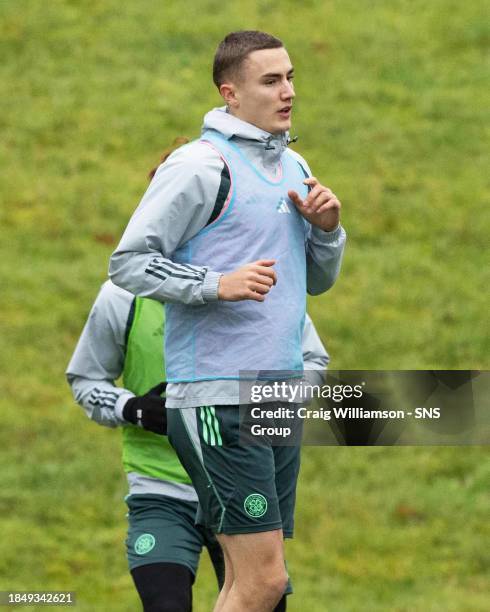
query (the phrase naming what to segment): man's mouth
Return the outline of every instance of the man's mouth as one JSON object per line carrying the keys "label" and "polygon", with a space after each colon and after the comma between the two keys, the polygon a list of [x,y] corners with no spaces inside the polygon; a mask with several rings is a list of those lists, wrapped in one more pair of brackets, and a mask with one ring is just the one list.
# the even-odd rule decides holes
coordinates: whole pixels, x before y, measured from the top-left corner
{"label": "man's mouth", "polygon": [[291,114],[292,106],[287,106],[280,109],[279,109],[278,113],[284,118],[289,118],[290,114]]}

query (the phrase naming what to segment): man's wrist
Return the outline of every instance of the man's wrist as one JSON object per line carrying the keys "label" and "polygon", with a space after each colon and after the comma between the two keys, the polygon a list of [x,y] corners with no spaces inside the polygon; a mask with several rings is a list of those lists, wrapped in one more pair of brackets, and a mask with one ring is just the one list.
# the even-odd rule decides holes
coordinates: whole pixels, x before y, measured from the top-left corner
{"label": "man's wrist", "polygon": [[121,424],[126,424],[131,422],[124,417],[124,409],[129,400],[136,396],[129,392],[120,395],[117,400],[114,407],[114,412],[117,418]]}
{"label": "man's wrist", "polygon": [[219,283],[220,279],[223,274],[208,270],[205,275],[203,283],[202,295],[204,302],[212,302],[218,300],[218,293]]}
{"label": "man's wrist", "polygon": [[324,232],[329,233],[331,233],[337,231],[340,226],[340,222],[339,222],[333,227],[325,228],[321,228]]}
{"label": "man's wrist", "polygon": [[339,221],[336,227],[330,230],[325,230],[321,228],[316,226],[312,226],[312,234],[317,237],[323,241],[327,240],[330,241],[335,241],[341,236],[342,232],[342,227]]}

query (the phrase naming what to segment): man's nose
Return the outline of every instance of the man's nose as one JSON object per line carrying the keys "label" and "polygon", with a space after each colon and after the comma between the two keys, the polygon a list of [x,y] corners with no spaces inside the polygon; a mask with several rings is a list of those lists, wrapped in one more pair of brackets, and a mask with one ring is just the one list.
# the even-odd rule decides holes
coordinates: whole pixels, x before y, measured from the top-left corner
{"label": "man's nose", "polygon": [[295,97],[295,93],[293,85],[291,81],[287,80],[288,81],[285,81],[281,91],[281,98],[284,99],[291,99]]}

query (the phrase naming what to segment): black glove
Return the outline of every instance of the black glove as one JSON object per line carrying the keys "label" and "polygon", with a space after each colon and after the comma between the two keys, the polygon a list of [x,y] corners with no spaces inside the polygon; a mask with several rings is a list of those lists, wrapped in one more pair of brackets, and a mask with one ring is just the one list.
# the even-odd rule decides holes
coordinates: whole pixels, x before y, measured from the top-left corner
{"label": "black glove", "polygon": [[160,396],[166,387],[166,383],[160,383],[143,395],[134,397],[129,399],[124,406],[122,413],[124,419],[132,424],[141,426],[145,429],[161,435],[167,435],[167,417],[165,403],[165,398]]}

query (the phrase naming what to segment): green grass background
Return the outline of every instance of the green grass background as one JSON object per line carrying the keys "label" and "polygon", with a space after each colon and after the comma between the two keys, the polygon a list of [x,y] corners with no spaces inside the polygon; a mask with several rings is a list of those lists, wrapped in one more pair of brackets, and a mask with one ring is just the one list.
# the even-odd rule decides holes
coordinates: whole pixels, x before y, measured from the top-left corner
{"label": "green grass background", "polygon": [[[119,435],[90,423],[72,401],[63,373],[97,290],[106,275],[108,258],[145,188],[147,172],[176,135],[198,136],[203,113],[221,102],[210,80],[211,57],[219,40],[231,29],[261,28],[284,38],[297,72],[293,134],[300,136],[295,148],[307,158],[316,175],[340,196],[349,240],[341,276],[331,292],[310,301],[309,309],[332,355],[334,369],[488,368],[488,325],[487,314],[489,209],[488,165],[489,109],[488,89],[490,32],[485,0],[329,0],[224,2],[204,1],[0,0],[1,104],[0,265],[2,292],[0,371],[1,396],[0,589],[61,589],[78,591],[78,610],[137,611],[139,603],[124,562],[125,482],[121,468]],[[488,453],[482,448],[335,448],[305,448],[298,500],[297,537],[288,546],[289,566],[297,589],[288,606],[292,611],[375,612],[470,612],[490,609],[485,572],[488,567],[488,508],[484,490],[489,478]],[[204,563],[195,591],[195,610],[210,611],[215,588],[208,564]]]}

